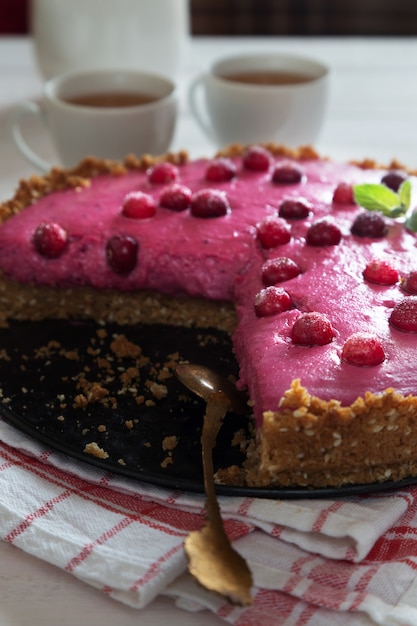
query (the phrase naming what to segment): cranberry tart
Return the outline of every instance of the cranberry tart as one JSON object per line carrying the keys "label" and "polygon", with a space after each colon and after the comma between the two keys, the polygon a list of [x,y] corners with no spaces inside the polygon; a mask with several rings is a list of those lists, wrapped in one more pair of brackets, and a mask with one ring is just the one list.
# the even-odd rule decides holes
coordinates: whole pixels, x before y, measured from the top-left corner
{"label": "cranberry tart", "polygon": [[[417,474],[417,238],[401,206],[411,206],[417,179],[396,163],[385,169],[372,162],[338,163],[319,157],[312,148],[293,150],[271,145],[243,147],[233,146],[211,159],[189,160],[185,152],[158,158],[128,156],[122,164],[88,159],[72,170],[53,169],[49,174],[21,182],[14,198],[0,206],[0,321],[82,318],[125,324],[148,322],[226,329],[231,335],[240,371],[238,386],[248,390],[256,425],[256,443],[243,480],[252,485],[336,486],[399,479]],[[363,203],[355,190],[382,190],[379,201]]]}

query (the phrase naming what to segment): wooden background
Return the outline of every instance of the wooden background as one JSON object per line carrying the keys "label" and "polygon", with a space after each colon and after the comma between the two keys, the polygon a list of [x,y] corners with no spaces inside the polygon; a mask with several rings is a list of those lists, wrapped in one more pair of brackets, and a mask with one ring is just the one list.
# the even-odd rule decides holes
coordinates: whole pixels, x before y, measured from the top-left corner
{"label": "wooden background", "polygon": [[417,35],[417,0],[191,0],[192,32],[196,34],[235,35],[390,35]]}
{"label": "wooden background", "polygon": [[[194,35],[339,35],[417,35],[417,0],[189,0],[191,13],[191,30]],[[28,9],[30,0],[0,0],[0,33],[16,34],[28,32]]]}

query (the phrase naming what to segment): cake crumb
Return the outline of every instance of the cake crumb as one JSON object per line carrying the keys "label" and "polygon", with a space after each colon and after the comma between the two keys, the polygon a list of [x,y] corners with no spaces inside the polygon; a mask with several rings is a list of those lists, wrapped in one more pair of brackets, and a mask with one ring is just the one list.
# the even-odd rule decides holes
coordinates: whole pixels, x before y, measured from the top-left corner
{"label": "cake crumb", "polygon": [[88,405],[88,401],[84,394],[79,394],[74,398],[73,407],[75,409],[79,409],[79,408],[83,409],[87,407]]}
{"label": "cake crumb", "polygon": [[122,358],[127,357],[134,358],[138,357],[141,353],[141,348],[137,345],[127,339],[125,335],[118,335],[111,343],[110,348],[118,358]]}
{"label": "cake crumb", "polygon": [[109,457],[108,453],[104,450],[95,442],[91,442],[85,445],[84,452],[86,453],[101,459],[105,459],[109,458]]}
{"label": "cake crumb", "polygon": [[178,437],[174,435],[170,435],[172,436],[167,436],[163,439],[162,444],[162,446],[163,450],[168,451],[172,451],[178,444]]}
{"label": "cake crumb", "polygon": [[63,353],[64,357],[68,359],[69,360],[75,361],[79,361],[80,359],[80,357],[77,351],[75,350],[65,350]]}
{"label": "cake crumb", "polygon": [[168,390],[166,386],[161,384],[156,383],[154,382],[149,387],[152,394],[156,399],[160,399],[165,398],[168,394]]}
{"label": "cake crumb", "polygon": [[121,383],[127,386],[128,385],[133,381],[137,381],[140,377],[140,373],[137,367],[129,367],[120,375],[120,379]]}

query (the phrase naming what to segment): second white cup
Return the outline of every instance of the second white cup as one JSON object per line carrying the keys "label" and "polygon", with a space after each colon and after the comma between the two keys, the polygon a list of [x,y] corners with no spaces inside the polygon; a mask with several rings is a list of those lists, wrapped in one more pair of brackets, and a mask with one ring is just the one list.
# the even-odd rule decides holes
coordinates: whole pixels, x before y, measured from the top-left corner
{"label": "second white cup", "polygon": [[259,54],[244,54],[219,60],[206,72],[200,75],[192,82],[189,92],[189,102],[191,110],[201,129],[218,146],[234,143],[276,142],[296,147],[307,144],[313,144],[317,139],[324,120],[328,91],[329,68],[322,63],[308,57],[279,53],[263,53]]}
{"label": "second white cup", "polygon": [[178,103],[175,84],[169,79],[158,75],[132,70],[92,70],[61,75],[47,82],[44,87],[43,102],[25,101],[16,106],[12,116],[12,132],[17,146],[25,157],[41,170],[47,171],[52,165],[42,159],[23,137],[21,121],[28,115],[40,117],[50,135],[62,165],[69,167],[73,166],[86,156],[120,160],[130,153],[160,155],[168,150],[175,130]]}

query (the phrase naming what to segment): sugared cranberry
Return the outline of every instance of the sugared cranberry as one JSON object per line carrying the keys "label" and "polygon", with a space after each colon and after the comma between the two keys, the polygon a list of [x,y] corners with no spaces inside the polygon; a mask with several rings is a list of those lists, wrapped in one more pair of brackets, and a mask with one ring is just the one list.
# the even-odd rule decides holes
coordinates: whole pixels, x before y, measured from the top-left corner
{"label": "sugared cranberry", "polygon": [[290,309],[291,301],[289,294],[282,288],[274,286],[270,286],[261,290],[255,297],[255,312],[258,317],[264,317],[274,315]]}
{"label": "sugared cranberry", "polygon": [[311,206],[306,200],[302,199],[297,199],[287,199],[282,202],[279,208],[278,212],[279,216],[288,219],[305,219],[309,214],[311,210]]}
{"label": "sugared cranberry", "polygon": [[162,184],[168,184],[175,181],[178,177],[178,167],[173,164],[169,162],[161,162],[154,165],[148,172],[148,179],[151,183]]}
{"label": "sugared cranberry", "polygon": [[389,321],[392,326],[401,331],[417,333],[417,296],[410,296],[407,297],[395,306],[390,316]]}
{"label": "sugared cranberry", "polygon": [[250,146],[245,152],[243,156],[243,164],[246,169],[257,171],[266,171],[269,169],[271,162],[271,155],[268,150],[260,146]]}
{"label": "sugared cranberry", "polygon": [[108,240],[106,246],[106,255],[109,266],[118,274],[129,274],[136,266],[139,246],[135,239],[126,235],[115,235]]}
{"label": "sugared cranberry", "polygon": [[154,216],[156,211],[156,203],[153,197],[149,194],[139,191],[135,191],[127,194],[124,199],[122,206],[122,214],[126,217],[139,219],[142,218],[146,218]]}
{"label": "sugared cranberry", "polygon": [[202,189],[194,194],[191,201],[191,214],[196,217],[209,218],[224,216],[229,212],[229,206],[226,195],[221,191],[213,189]]}
{"label": "sugared cranberry", "polygon": [[166,208],[179,212],[187,209],[191,203],[192,193],[190,189],[184,185],[173,183],[162,191],[159,202],[160,206]]}
{"label": "sugared cranberry", "polygon": [[332,201],[336,204],[340,204],[344,205],[355,204],[354,194],[353,190],[353,186],[348,183],[342,182],[337,185],[334,191]]}
{"label": "sugared cranberry", "polygon": [[399,273],[389,262],[378,259],[374,259],[367,264],[363,273],[364,278],[368,281],[374,283],[384,285],[394,285],[399,279]]}
{"label": "sugared cranberry", "polygon": [[311,246],[328,246],[337,245],[340,243],[342,235],[338,226],[331,221],[325,218],[316,221],[316,222],[311,225],[307,232],[306,239],[306,243]]}
{"label": "sugared cranberry", "polygon": [[257,224],[256,227],[257,238],[263,248],[268,249],[290,242],[291,237],[291,231],[289,225],[281,218],[273,216],[269,216]]}
{"label": "sugared cranberry", "polygon": [[318,312],[307,312],[300,315],[295,322],[291,331],[291,338],[293,342],[298,345],[312,346],[315,345],[324,345],[330,343],[336,335],[336,332],[327,316]]}
{"label": "sugared cranberry", "polygon": [[35,248],[40,255],[47,258],[57,258],[62,254],[67,244],[67,232],[59,224],[52,222],[38,224],[33,237],[33,243]]}
{"label": "sugared cranberry", "polygon": [[381,178],[381,182],[394,191],[397,192],[402,183],[406,180],[406,176],[399,172],[393,171],[387,173]]}
{"label": "sugared cranberry", "polygon": [[387,232],[387,225],[382,215],[378,212],[370,212],[366,211],[359,214],[355,219],[352,225],[351,230],[352,234],[362,237],[381,238],[385,236]]}
{"label": "sugared cranberry", "polygon": [[287,257],[277,257],[279,258],[270,259],[264,263],[261,271],[263,284],[266,286],[275,285],[275,284],[289,280],[297,276],[301,273],[301,270],[297,263]]}
{"label": "sugared cranberry", "polygon": [[289,162],[287,163],[281,163],[276,165],[273,171],[272,177],[272,181],[277,184],[296,184],[301,182],[303,178],[303,170],[297,165],[293,163]]}
{"label": "sugared cranberry", "polygon": [[407,292],[413,294],[417,294],[417,271],[411,271],[404,279],[401,284],[402,289]]}
{"label": "sugared cranberry", "polygon": [[227,158],[219,157],[220,158],[213,159],[208,165],[206,169],[205,176],[206,180],[213,182],[225,182],[230,180],[236,176],[236,168],[235,164],[231,160]]}
{"label": "sugared cranberry", "polygon": [[375,335],[365,332],[358,332],[351,335],[346,341],[343,346],[342,353],[342,359],[352,365],[361,366],[374,366],[382,363],[385,359],[385,355],[384,350],[380,341]]}

